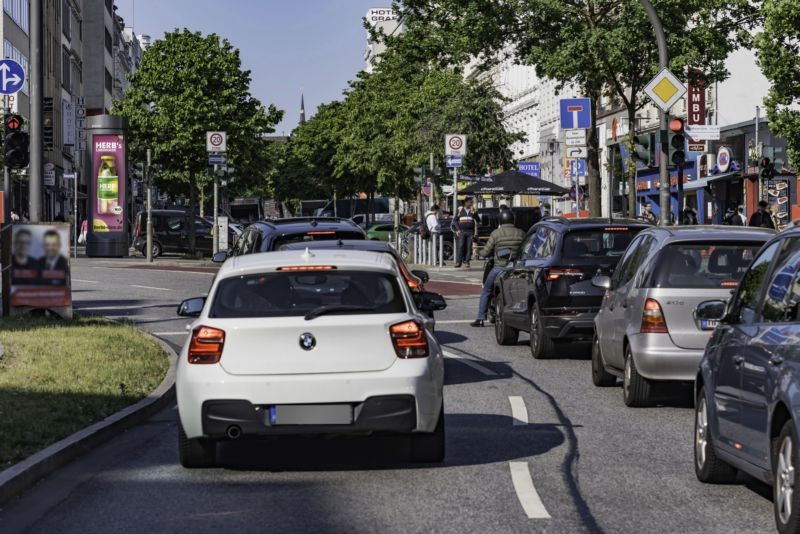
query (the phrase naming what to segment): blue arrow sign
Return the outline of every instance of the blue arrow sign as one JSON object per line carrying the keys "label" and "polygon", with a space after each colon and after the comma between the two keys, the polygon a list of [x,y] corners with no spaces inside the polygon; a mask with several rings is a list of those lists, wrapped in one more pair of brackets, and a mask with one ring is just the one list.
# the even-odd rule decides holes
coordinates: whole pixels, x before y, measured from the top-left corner
{"label": "blue arrow sign", "polygon": [[591,128],[591,100],[588,98],[574,98],[570,99],[560,99],[560,125],[561,129],[587,129]]}
{"label": "blue arrow sign", "polygon": [[223,165],[227,163],[227,155],[223,154],[209,154],[208,161],[209,165]]}
{"label": "blue arrow sign", "polygon": [[446,156],[446,166],[449,168],[457,168],[462,167],[462,160],[461,156]]}
{"label": "blue arrow sign", "polygon": [[10,59],[4,59],[0,61],[0,94],[9,95],[16,93],[21,89],[25,81],[25,71],[19,63]]}

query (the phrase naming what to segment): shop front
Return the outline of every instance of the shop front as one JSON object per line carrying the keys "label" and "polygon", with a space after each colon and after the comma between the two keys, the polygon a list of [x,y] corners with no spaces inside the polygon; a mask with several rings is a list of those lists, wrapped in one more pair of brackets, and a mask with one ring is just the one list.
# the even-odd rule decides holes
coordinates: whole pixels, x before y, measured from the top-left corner
{"label": "shop front", "polygon": [[[702,225],[710,219],[709,200],[707,188],[708,184],[706,180],[698,179],[697,162],[693,160],[685,163],[683,170],[683,189],[684,205],[693,207],[697,212],[699,221]],[[637,176],[637,208],[636,216],[641,215],[646,203],[651,203],[653,211],[656,215],[660,215],[660,184],[659,169],[655,168],[639,169]],[[678,189],[678,169],[671,169],[670,174],[671,220],[677,218],[679,212]]]}

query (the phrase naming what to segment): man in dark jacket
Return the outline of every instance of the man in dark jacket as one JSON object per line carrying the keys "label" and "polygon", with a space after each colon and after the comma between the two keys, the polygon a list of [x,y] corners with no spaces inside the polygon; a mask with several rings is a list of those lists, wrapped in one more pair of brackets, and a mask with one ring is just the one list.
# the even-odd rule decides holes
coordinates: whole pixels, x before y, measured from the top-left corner
{"label": "man in dark jacket", "polygon": [[758,204],[759,208],[751,217],[747,226],[754,227],[758,227],[775,229],[775,225],[768,210],[768,204],[765,200],[761,200]]}
{"label": "man in dark jacket", "polygon": [[[500,226],[492,232],[486,244],[479,252],[480,256],[486,258],[493,256],[502,249],[510,249],[514,257],[518,254],[520,247],[526,236],[525,232],[514,225],[514,213],[509,210],[501,210],[499,214]],[[495,279],[502,269],[497,263],[497,259],[495,256],[495,265],[491,270],[485,280],[480,298],[477,319],[470,324],[474,327],[482,327],[486,318],[491,294]]]}
{"label": "man in dark jacket", "polygon": [[473,240],[475,238],[477,226],[476,222],[477,212],[473,210],[473,199],[469,197],[464,200],[463,205],[459,208],[452,220],[451,227],[458,239],[458,243],[454,267],[459,268],[463,263],[466,268],[470,268],[470,261],[472,253]]}

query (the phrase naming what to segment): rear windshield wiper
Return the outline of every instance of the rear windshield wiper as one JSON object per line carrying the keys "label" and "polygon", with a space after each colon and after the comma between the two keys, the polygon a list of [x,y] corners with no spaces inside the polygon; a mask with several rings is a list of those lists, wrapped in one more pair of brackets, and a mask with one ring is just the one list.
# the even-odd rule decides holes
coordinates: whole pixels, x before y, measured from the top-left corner
{"label": "rear windshield wiper", "polygon": [[316,308],[310,311],[305,315],[304,319],[308,321],[325,314],[343,311],[373,311],[377,308],[374,306],[346,305],[325,305]]}

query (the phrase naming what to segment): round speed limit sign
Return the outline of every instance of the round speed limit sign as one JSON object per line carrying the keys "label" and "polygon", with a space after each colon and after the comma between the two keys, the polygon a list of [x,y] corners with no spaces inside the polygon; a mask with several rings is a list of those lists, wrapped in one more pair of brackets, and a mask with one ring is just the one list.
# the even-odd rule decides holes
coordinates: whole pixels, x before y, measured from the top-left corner
{"label": "round speed limit sign", "polygon": [[226,152],[226,132],[216,131],[207,132],[207,152]]}
{"label": "round speed limit sign", "polygon": [[466,154],[466,136],[462,134],[447,134],[445,142],[445,153],[449,156],[462,156]]}

